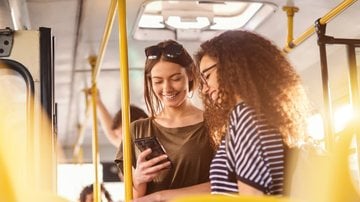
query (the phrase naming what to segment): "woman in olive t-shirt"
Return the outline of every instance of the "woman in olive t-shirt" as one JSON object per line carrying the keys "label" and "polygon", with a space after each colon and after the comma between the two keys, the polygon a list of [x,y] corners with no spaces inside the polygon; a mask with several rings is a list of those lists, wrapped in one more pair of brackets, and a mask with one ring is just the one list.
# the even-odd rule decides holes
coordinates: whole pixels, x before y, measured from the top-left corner
{"label": "woman in olive t-shirt", "polygon": [[[145,196],[148,201],[160,201],[187,194],[193,194],[203,192],[210,193],[209,176],[209,168],[213,155],[213,151],[207,131],[204,124],[203,111],[194,106],[189,98],[196,85],[196,69],[192,58],[180,44],[172,40],[168,40],[145,49],[146,58],[145,67],[145,84],[144,94],[146,105],[151,114],[150,118],[136,121],[131,124],[131,131],[132,141],[139,138],[152,136],[156,136],[159,141],[166,150],[166,155],[162,155],[154,158],[147,161],[145,157],[151,153],[151,149],[140,152],[137,147],[132,144],[134,169],[133,174],[133,183],[134,199]],[[117,154],[116,161],[121,168],[122,156],[122,144]]]}

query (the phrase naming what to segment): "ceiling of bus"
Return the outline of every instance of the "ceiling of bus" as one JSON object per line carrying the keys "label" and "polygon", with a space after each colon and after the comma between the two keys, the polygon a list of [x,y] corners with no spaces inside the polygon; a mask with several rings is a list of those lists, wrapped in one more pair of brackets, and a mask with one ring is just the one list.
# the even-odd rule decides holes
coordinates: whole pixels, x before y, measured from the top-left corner
{"label": "ceiling of bus", "polygon": [[[85,119],[85,99],[84,89],[90,86],[91,77],[90,72],[89,57],[98,53],[101,40],[110,3],[111,0],[9,0],[9,4],[2,0],[0,4],[0,27],[14,27],[10,15],[9,7],[17,3],[20,8],[28,11],[28,16],[23,12],[23,17],[27,17],[29,29],[37,29],[41,27],[50,27],[56,39],[55,48],[55,98],[58,108],[58,138],[68,159],[71,159],[71,154],[78,135],[79,125],[86,124],[85,136],[83,147],[86,155],[91,149],[91,118]],[[127,5],[128,59],[130,71],[130,89],[131,103],[138,105],[145,109],[142,93],[142,72],[144,61],[143,51],[145,47],[154,44],[158,41],[139,41],[132,38],[133,25],[144,0],[127,0]],[[104,57],[98,83],[101,97],[111,113],[115,114],[121,105],[120,99],[118,31],[116,16],[114,25]],[[321,85],[319,55],[315,36],[312,36],[288,54],[291,61],[302,76],[315,107],[321,106]],[[340,0],[303,0],[294,2],[300,10],[295,14],[294,23],[294,37],[298,36],[313,25],[314,21],[324,15],[339,4]],[[338,38],[360,38],[360,24],[358,20],[360,16],[360,3],[356,2],[328,24],[327,33]],[[275,0],[271,2],[278,6],[277,11],[258,27],[255,31],[269,38],[280,47],[284,47],[287,34],[287,23],[286,14],[281,8],[286,4],[287,0]],[[344,49],[338,46],[328,48],[330,72],[330,78],[335,81],[330,85],[335,86],[346,81],[339,79],[340,75],[346,75],[346,55]],[[106,139],[99,126],[99,137],[101,153],[101,159],[110,161],[114,158],[115,150]],[[195,51],[200,43],[199,41],[180,41],[191,52]],[[333,93],[338,100],[344,96],[344,89],[335,89]],[[333,60],[332,55],[341,55],[343,59]],[[83,161],[90,161],[89,156],[85,156]]]}

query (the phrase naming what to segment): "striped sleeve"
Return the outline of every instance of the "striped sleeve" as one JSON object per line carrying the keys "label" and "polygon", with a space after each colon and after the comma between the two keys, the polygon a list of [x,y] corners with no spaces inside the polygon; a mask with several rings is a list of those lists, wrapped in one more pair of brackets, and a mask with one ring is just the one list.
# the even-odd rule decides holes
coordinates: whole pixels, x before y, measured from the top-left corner
{"label": "striped sleeve", "polygon": [[253,109],[243,105],[238,105],[233,111],[230,116],[228,148],[228,165],[230,172],[235,172],[237,180],[249,185],[267,194],[280,194],[282,190],[283,166],[283,143],[281,137],[276,130],[268,127],[263,116],[258,116]]}

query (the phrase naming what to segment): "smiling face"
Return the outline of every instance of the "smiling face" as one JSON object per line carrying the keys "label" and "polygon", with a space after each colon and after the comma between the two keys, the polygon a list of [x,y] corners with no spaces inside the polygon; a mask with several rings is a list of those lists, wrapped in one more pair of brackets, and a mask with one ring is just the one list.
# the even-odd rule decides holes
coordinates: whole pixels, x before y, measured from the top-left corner
{"label": "smiling face", "polygon": [[201,60],[199,66],[202,79],[201,80],[202,84],[201,85],[201,91],[203,94],[207,94],[213,101],[217,100],[219,96],[219,85],[217,79],[217,61],[213,58],[209,57],[208,55],[204,55]]}
{"label": "smiling face", "polygon": [[165,107],[177,107],[182,105],[185,101],[187,97],[187,94],[189,90],[189,78],[186,72],[185,68],[178,64],[166,61],[160,61],[154,65],[151,71],[151,83],[153,91],[157,98],[162,102]]}

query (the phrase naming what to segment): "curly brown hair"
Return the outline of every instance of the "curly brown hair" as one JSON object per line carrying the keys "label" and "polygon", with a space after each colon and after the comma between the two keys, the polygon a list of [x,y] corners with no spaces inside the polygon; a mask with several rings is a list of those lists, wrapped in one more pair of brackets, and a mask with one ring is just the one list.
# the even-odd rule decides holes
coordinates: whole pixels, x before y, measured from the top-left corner
{"label": "curly brown hair", "polygon": [[217,61],[217,79],[219,86],[219,95],[218,100],[214,102],[208,96],[204,95],[202,97],[205,107],[205,111],[204,116],[213,139],[214,145],[217,147],[225,134],[225,130],[227,127],[229,114],[233,108],[237,103],[235,95],[237,95],[248,105],[252,107],[260,114],[264,114],[268,121],[268,123],[279,130],[288,146],[295,146],[305,138],[305,120],[308,110],[308,104],[304,89],[302,87],[300,78],[281,51],[268,40],[254,33],[241,30],[227,31],[216,37],[201,44],[200,49],[195,56],[195,61],[198,67],[203,56],[207,55]]}
{"label": "curly brown hair", "polygon": [[197,84],[197,75],[196,77],[197,72],[196,67],[192,58],[190,54],[183,48],[181,44],[173,40],[166,40],[157,44],[158,47],[163,48],[171,44],[180,45],[182,50],[181,54],[179,56],[172,58],[164,56],[164,52],[161,53],[161,56],[155,59],[146,59],[145,65],[144,82],[144,95],[146,106],[152,117],[157,113],[161,111],[163,107],[161,101],[156,97],[154,93],[153,88],[151,81],[151,71],[154,66],[160,61],[166,61],[174,63],[179,65],[186,69],[187,75],[192,79],[189,79],[189,91],[193,91]]}

